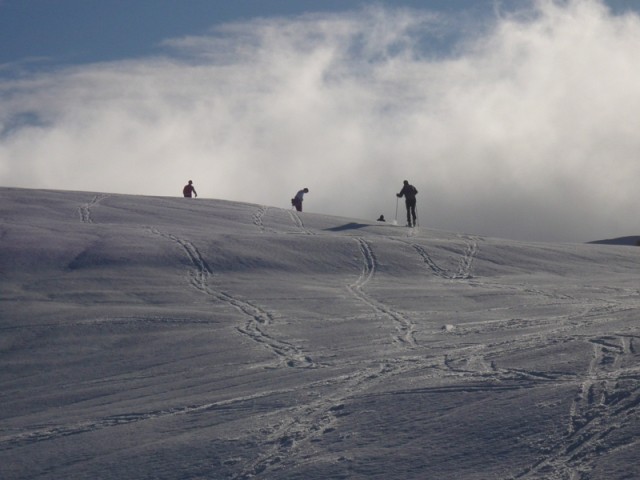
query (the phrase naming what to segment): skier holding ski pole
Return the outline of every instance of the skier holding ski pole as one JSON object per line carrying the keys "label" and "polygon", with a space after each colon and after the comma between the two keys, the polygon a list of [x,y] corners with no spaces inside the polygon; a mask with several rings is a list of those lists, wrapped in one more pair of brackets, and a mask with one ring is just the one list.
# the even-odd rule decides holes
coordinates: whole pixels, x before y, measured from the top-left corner
{"label": "skier holding ski pole", "polygon": [[407,226],[411,227],[415,227],[417,219],[416,210],[416,194],[418,193],[417,189],[406,180],[404,180],[402,190],[397,195],[398,198],[405,197],[405,201],[407,214]]}

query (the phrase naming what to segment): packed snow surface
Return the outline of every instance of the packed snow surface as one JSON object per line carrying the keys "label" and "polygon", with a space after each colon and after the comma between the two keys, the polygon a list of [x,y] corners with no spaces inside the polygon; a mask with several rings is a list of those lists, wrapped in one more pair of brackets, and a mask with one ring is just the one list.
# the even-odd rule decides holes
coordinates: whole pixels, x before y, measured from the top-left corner
{"label": "packed snow surface", "polygon": [[228,201],[0,188],[0,479],[23,479],[623,479],[640,478],[640,248],[627,246],[529,243],[429,230],[427,207],[418,229]]}

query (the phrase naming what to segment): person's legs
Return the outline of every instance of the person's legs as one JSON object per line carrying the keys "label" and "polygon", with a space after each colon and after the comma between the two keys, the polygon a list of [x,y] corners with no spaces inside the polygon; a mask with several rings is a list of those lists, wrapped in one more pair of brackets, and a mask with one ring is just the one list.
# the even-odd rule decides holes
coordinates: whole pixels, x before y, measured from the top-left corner
{"label": "person's legs", "polygon": [[417,217],[415,207],[416,209],[416,201],[415,199],[413,200],[407,200],[406,202],[407,214],[407,222],[409,226],[415,226]]}

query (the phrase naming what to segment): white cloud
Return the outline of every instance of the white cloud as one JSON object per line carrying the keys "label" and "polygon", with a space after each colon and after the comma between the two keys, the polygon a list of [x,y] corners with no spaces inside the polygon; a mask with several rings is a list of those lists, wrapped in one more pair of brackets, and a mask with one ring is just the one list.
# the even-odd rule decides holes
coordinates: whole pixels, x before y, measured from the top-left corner
{"label": "white cloud", "polygon": [[[565,2],[539,1],[524,13],[502,15],[475,27],[426,12],[373,8],[345,15],[316,15],[229,25],[202,36],[166,41],[176,54],[162,58],[82,66],[25,80],[5,80],[0,85],[0,183],[7,185],[166,195],[178,195],[184,182],[192,177],[200,195],[288,207],[288,201],[298,188],[308,186],[307,210],[373,219],[383,212],[388,219],[395,214],[395,195],[405,177],[418,187],[422,226],[517,238],[560,240],[590,240],[601,236],[637,233],[636,217],[638,165],[634,155],[640,150],[640,67],[635,60],[640,49],[640,21],[636,15],[614,16],[595,0]],[[467,32],[447,55],[428,46],[460,30]]]}

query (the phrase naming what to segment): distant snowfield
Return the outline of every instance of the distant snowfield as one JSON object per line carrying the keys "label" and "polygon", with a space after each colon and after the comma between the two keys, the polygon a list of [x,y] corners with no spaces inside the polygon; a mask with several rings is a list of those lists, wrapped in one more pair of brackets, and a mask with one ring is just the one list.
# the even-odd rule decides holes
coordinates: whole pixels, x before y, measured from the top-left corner
{"label": "distant snowfield", "polygon": [[621,479],[640,478],[640,248],[622,246],[526,243],[430,230],[426,218],[417,229],[227,201],[0,188],[0,479]]}

